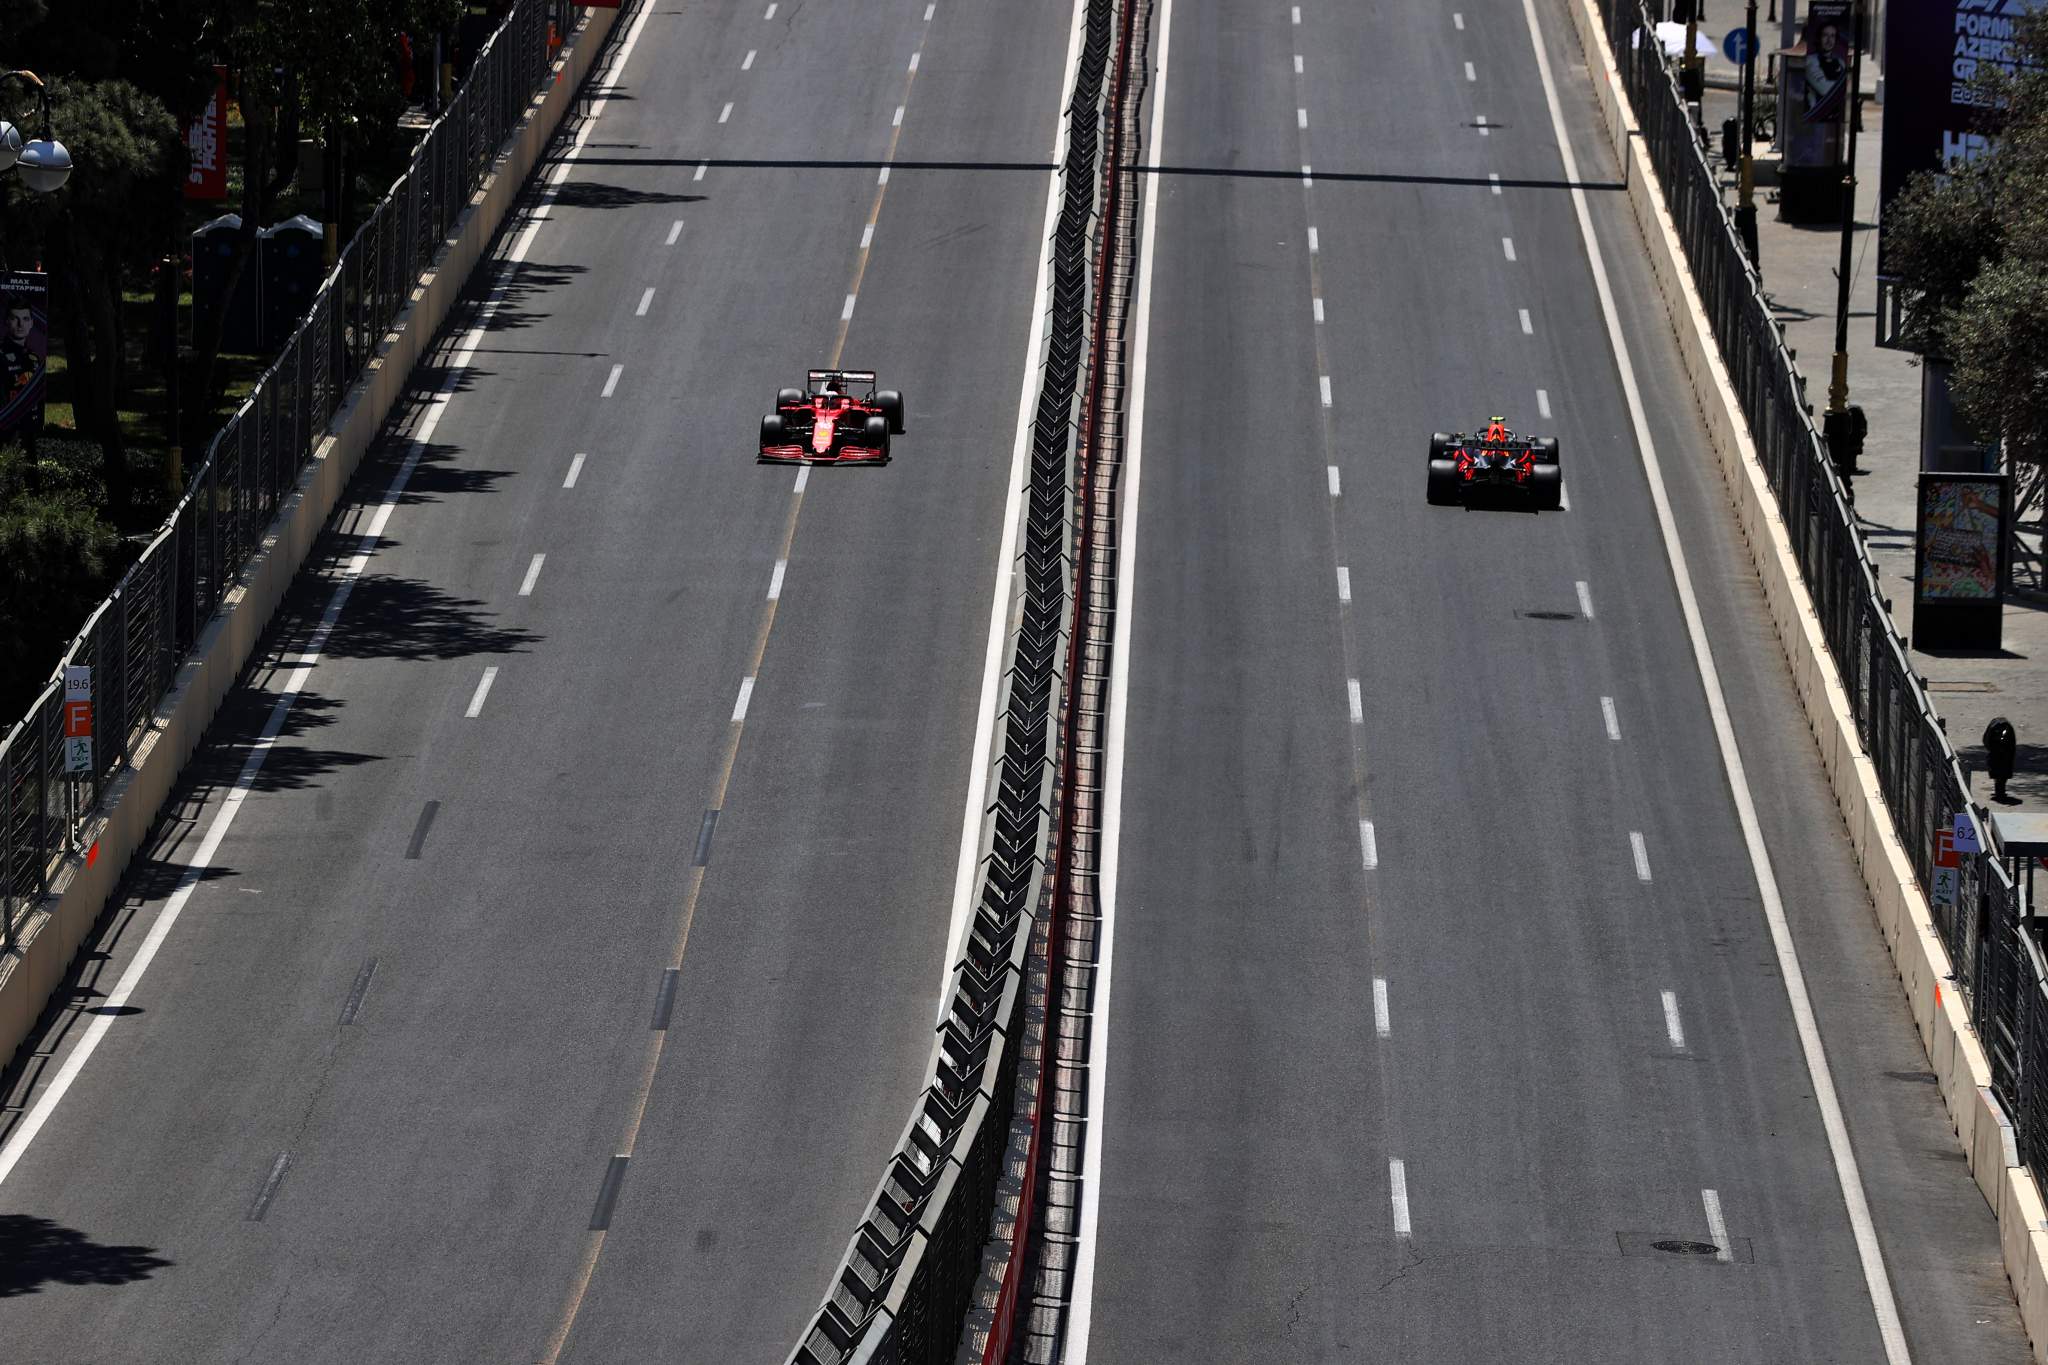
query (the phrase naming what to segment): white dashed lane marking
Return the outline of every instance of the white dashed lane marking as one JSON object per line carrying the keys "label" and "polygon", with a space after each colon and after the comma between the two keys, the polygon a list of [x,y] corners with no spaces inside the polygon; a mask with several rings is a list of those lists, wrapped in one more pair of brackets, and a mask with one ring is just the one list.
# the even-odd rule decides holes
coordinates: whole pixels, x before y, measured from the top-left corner
{"label": "white dashed lane marking", "polygon": [[1637,875],[1640,881],[1649,882],[1652,878],[1644,837],[1639,831],[1631,831],[1629,836]]}
{"label": "white dashed lane marking", "polygon": [[855,309],[857,296],[849,293],[846,298],[842,311],[842,321],[850,320]]}
{"label": "white dashed lane marking", "polygon": [[1297,107],[1297,125],[1299,129],[1307,129],[1307,113],[1305,108]]}
{"label": "white dashed lane marking", "polygon": [[1491,135],[1486,114],[1478,114],[1475,120],[1478,132],[1481,137],[1485,137]]}
{"label": "white dashed lane marking", "polygon": [[1455,11],[1452,16],[1455,28],[1460,31],[1464,31],[1465,25],[1463,14]]}
{"label": "white dashed lane marking", "polygon": [[674,220],[663,245],[671,246],[675,245],[679,238],[684,225],[683,220]]}
{"label": "white dashed lane marking", "polygon": [[1297,75],[1303,74],[1304,69],[1303,58],[1299,53],[1293,55],[1294,70]]}
{"label": "white dashed lane marking", "polygon": [[1312,300],[1312,304],[1314,320],[1317,324],[1322,324],[1325,320],[1323,300],[1318,296]]}
{"label": "white dashed lane marking", "polygon": [[635,311],[635,316],[645,316],[648,312],[656,292],[653,287],[648,287],[644,291]]}
{"label": "white dashed lane marking", "polygon": [[1710,1189],[1702,1189],[1702,1198],[1711,1238],[1717,1248],[1716,1259],[1725,1262],[1733,1261],[1733,1252],[1730,1245],[1725,1221],[1717,1191]]}
{"label": "white dashed lane marking", "polygon": [[771,601],[779,600],[782,591],[787,565],[786,560],[779,560],[775,563],[771,576],[771,580],[767,594],[767,599]]}
{"label": "white dashed lane marking", "polygon": [[1331,382],[1328,376],[1319,376],[1320,395],[1322,406],[1329,408],[1332,404],[1332,393]]}
{"label": "white dashed lane marking", "polygon": [[896,107],[892,120],[892,127],[900,127],[904,116],[905,110],[904,106],[900,105]]}
{"label": "white dashed lane marking", "polygon": [[773,3],[768,5],[764,14],[764,21],[772,21],[777,8],[777,4]]}
{"label": "white dashed lane marking", "polygon": [[810,468],[807,464],[799,468],[795,477],[793,492],[801,495],[806,489]]}
{"label": "white dashed lane marking", "polygon": [[742,681],[731,717],[731,722],[736,724],[745,721],[755,681],[754,676],[748,676]]}
{"label": "white dashed lane marking", "polygon": [[1538,389],[1536,395],[1539,413],[1542,418],[1549,419],[1552,415],[1551,407],[1548,393],[1546,389]]}
{"label": "white dashed lane marking", "polygon": [[1347,680],[1347,698],[1351,723],[1357,725],[1363,722],[1361,687],[1356,678]]}
{"label": "white dashed lane marking", "polygon": [[1341,485],[1339,469],[1334,465],[1329,465],[1327,469],[1328,485],[1330,497],[1336,497],[1341,496]]}
{"label": "white dashed lane marking", "polygon": [[1617,711],[1612,697],[1602,696],[1601,705],[1606,732],[1611,741],[1618,742],[1621,738]]}
{"label": "white dashed lane marking", "polygon": [[1685,1047],[1685,1038],[1676,995],[1674,991],[1664,990],[1661,995],[1668,1038],[1674,1050],[1684,1051]]}
{"label": "white dashed lane marking", "polygon": [[1363,867],[1367,870],[1377,869],[1378,861],[1375,827],[1370,820],[1360,820],[1360,831],[1361,851]]}
{"label": "white dashed lane marking", "polygon": [[1467,82],[1476,82],[1476,70],[1474,65],[1471,61],[1467,61],[1463,64]]}
{"label": "white dashed lane marking", "polygon": [[708,163],[699,163],[692,178],[695,183],[703,180],[708,170]]}
{"label": "white dashed lane marking", "polygon": [[623,364],[614,364],[611,368],[602,390],[601,397],[608,398],[613,396],[622,373]]}
{"label": "white dashed lane marking", "polygon": [[1291,12],[1291,22],[1298,27],[1301,23],[1301,11],[1299,6],[1293,6]]}
{"label": "white dashed lane marking", "polygon": [[877,184],[886,186],[889,182],[890,174],[890,167],[884,166],[879,170]]}
{"label": "white dashed lane marking", "polygon": [[1310,253],[1319,252],[1319,235],[1316,227],[1310,226],[1308,230],[1308,242]]}
{"label": "white dashed lane marking", "polygon": [[566,489],[573,489],[576,485],[585,462],[586,457],[584,453],[577,453],[573,457],[564,480],[562,487]]}
{"label": "white dashed lane marking", "polygon": [[919,65],[921,53],[913,53],[909,61],[908,70],[913,73],[917,71]]}
{"label": "white dashed lane marking", "polygon": [[1492,194],[1498,196],[1502,194],[1502,188],[1499,173],[1489,173],[1488,177]]}
{"label": "white dashed lane marking", "polygon": [[1517,260],[1515,248],[1511,238],[1503,237],[1502,242],[1505,258],[1509,263]]}
{"label": "white dashed lane marking", "polygon": [[532,558],[518,592],[519,596],[530,596],[533,590],[546,558],[545,553],[537,553]]}
{"label": "white dashed lane marking", "polygon": [[1381,1038],[1389,1038],[1391,1030],[1387,982],[1383,978],[1375,977],[1373,985],[1375,1024],[1377,1034]]}
{"label": "white dashed lane marking", "polygon": [[1412,1236],[1409,1202],[1404,1162],[1398,1158],[1390,1160],[1390,1190],[1395,1232],[1398,1237],[1405,1238]]}
{"label": "white dashed lane marking", "polygon": [[755,61],[757,54],[757,50],[749,50],[743,60],[741,69],[744,71],[749,70]]}
{"label": "white dashed lane marking", "polygon": [[1351,587],[1349,571],[1346,566],[1338,566],[1336,570],[1340,603],[1347,603],[1351,602]]}
{"label": "white dashed lane marking", "polygon": [[465,712],[466,718],[475,718],[479,716],[499,670],[497,666],[489,666],[484,669],[482,675]]}
{"label": "white dashed lane marking", "polygon": [[1582,617],[1589,620],[1593,619],[1595,615],[1591,598],[1589,585],[1584,579],[1576,582],[1575,587]]}
{"label": "white dashed lane marking", "polygon": [[1521,330],[1526,335],[1533,335],[1533,324],[1529,309],[1523,308],[1518,311]]}
{"label": "white dashed lane marking", "polygon": [[860,245],[862,252],[870,248],[875,224],[869,223],[863,229]]}

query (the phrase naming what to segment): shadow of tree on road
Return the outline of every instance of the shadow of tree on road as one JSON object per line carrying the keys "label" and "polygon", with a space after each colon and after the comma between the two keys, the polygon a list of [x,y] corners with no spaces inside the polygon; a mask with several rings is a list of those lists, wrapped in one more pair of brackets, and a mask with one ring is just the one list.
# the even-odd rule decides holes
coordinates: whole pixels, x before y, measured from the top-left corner
{"label": "shadow of tree on road", "polygon": [[114,1286],[149,1278],[154,1271],[174,1264],[149,1247],[107,1245],[91,1241],[84,1233],[43,1218],[17,1214],[0,1214],[0,1299],[36,1293],[49,1284]]}
{"label": "shadow of tree on road", "polygon": [[339,658],[395,658],[413,660],[449,660],[477,654],[506,654],[522,652],[542,638],[531,631],[492,625],[493,615],[480,600],[455,596],[421,580],[374,574],[359,579],[351,594],[343,625],[327,640],[326,655]]}

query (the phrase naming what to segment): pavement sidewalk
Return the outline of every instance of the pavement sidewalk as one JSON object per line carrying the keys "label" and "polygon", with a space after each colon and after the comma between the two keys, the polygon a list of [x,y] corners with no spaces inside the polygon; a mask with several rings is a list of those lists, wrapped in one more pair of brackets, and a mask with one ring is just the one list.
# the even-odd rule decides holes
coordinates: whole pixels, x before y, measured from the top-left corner
{"label": "pavement sidewalk", "polygon": [[[1899,630],[1911,639],[1915,524],[1922,372],[1917,356],[1876,346],[1876,224],[1883,108],[1867,101],[1857,155],[1857,220],[1853,233],[1848,345],[1849,402],[1863,405],[1870,430],[1854,489],[1855,508]],[[1983,733],[1991,718],[2005,716],[2020,737],[2017,770],[2005,809],[2048,810],[2048,596],[2009,597],[2003,619],[2003,648],[1995,653],[1910,651],[1910,664],[1920,675],[1967,769],[1976,800],[1991,805],[1992,783],[1984,776]],[[1759,260],[1766,295],[1780,321],[1816,414],[1825,408],[1834,338],[1840,233],[1838,226],[1804,227],[1779,220],[1774,186],[1762,183],[1777,154],[1757,145]],[[1721,121],[1740,110],[1736,93],[1714,86],[1732,84],[1739,70],[1717,54],[1707,60],[1709,87],[1702,107],[1714,161],[1734,203],[1734,169],[1720,167]],[[1878,88],[1875,67],[1865,62],[1864,92]],[[1759,69],[1759,104],[1766,99]]]}

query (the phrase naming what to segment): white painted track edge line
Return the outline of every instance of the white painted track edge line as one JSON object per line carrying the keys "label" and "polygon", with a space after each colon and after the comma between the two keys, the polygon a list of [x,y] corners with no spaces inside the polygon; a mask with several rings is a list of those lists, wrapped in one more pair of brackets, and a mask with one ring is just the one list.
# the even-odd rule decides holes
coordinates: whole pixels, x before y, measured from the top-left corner
{"label": "white painted track edge line", "polygon": [[1653,502],[1724,765],[1809,1074],[1889,1365],[1910,1365],[1911,1356],[1828,1060],[1782,901],[1681,544],[1607,272],[1571,145],[1533,0],[1521,3],[1570,191]]}
{"label": "white painted track edge line", "polygon": [[[208,868],[320,656],[362,568],[404,490],[463,370],[472,358],[504,293],[503,264],[522,263],[537,233],[539,220],[530,221],[514,240],[505,262],[492,268],[500,272],[474,322],[464,336],[411,441],[410,448],[347,569],[264,726],[196,852],[103,1007],[111,1011],[123,1005],[136,989]],[[111,1012],[96,1015],[39,1098],[0,1150],[0,1185],[4,1183],[81,1072],[114,1020]],[[655,6],[644,3],[621,44],[613,68],[622,73]],[[600,95],[564,157],[576,156],[609,99]]]}
{"label": "white painted track edge line", "polygon": [[1732,1262],[1733,1251],[1729,1241],[1725,1218],[1717,1191],[1713,1189],[1702,1189],[1702,1201],[1709,1228],[1710,1238],[1716,1247],[1716,1259],[1723,1262]]}
{"label": "white painted track edge line", "polygon": [[[1016,419],[1016,431],[998,555],[968,785],[964,805],[962,842],[957,865],[945,963],[958,962],[972,917],[976,871],[995,723],[995,709],[1003,669],[1024,492],[1028,479],[1030,437],[1037,377],[1044,350],[1050,300],[1051,240],[1060,205],[1060,178],[1056,169],[1049,174],[1041,242],[1046,244],[1036,277],[1033,311]],[[1087,0],[1075,0],[1065,79],[1057,111],[1051,166],[1063,165],[1068,138],[1065,111],[1071,99],[1085,28]],[[946,1004],[942,994],[936,1008],[941,1019]],[[799,470],[799,486],[807,468]]]}
{"label": "white painted track edge line", "polygon": [[[1156,177],[1148,177],[1137,267],[1126,436],[1121,496],[1117,599],[1104,751],[1104,781],[1097,899],[1099,912],[1097,982],[1090,1033],[1087,1130],[1083,1145],[1082,1185],[1073,1278],[1065,1330],[1063,1365],[1087,1365],[1102,1185],[1102,1157],[1107,1121],[1108,1064],[1121,821],[1145,415],[1157,216],[1160,199]],[[1161,165],[1174,0],[1158,0],[1156,60],[1146,163],[1154,171]]]}

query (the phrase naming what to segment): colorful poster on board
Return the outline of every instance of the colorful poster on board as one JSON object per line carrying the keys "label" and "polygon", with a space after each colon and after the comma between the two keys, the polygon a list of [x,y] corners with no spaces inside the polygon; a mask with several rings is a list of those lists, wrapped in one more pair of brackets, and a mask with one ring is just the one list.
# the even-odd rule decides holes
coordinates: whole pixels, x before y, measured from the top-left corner
{"label": "colorful poster on board", "polygon": [[42,430],[49,325],[47,276],[40,272],[0,271],[0,440],[37,434]]}
{"label": "colorful poster on board", "polygon": [[1800,63],[1803,87],[1800,121],[1806,124],[1841,123],[1846,107],[1856,33],[1851,0],[1809,0],[1804,31],[1804,56]]}
{"label": "colorful poster on board", "polygon": [[227,89],[225,66],[215,66],[216,87],[205,108],[188,126],[186,137],[190,167],[183,193],[188,200],[217,200],[226,198],[228,193]]}
{"label": "colorful poster on board", "polygon": [[1993,603],[2001,599],[2000,580],[2004,475],[1934,475],[1921,476],[1917,602]]}

